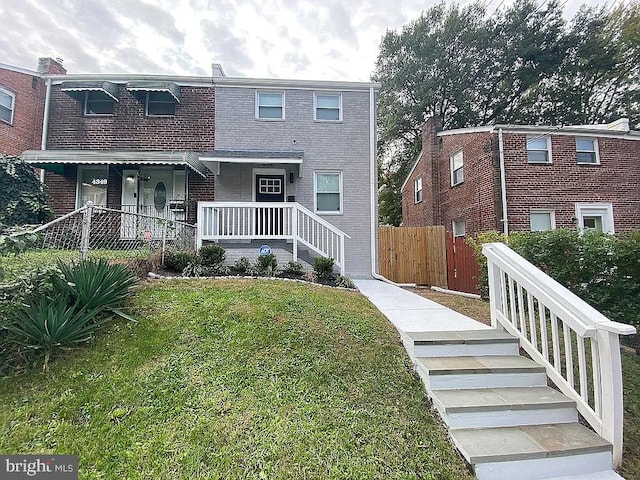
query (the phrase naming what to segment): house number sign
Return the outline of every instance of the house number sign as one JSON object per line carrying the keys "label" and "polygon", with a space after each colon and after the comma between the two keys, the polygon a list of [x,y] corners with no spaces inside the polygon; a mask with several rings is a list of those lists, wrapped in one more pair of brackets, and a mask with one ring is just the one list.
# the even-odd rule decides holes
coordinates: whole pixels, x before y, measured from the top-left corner
{"label": "house number sign", "polygon": [[91,184],[94,185],[107,185],[107,179],[105,178],[94,178],[91,180]]}

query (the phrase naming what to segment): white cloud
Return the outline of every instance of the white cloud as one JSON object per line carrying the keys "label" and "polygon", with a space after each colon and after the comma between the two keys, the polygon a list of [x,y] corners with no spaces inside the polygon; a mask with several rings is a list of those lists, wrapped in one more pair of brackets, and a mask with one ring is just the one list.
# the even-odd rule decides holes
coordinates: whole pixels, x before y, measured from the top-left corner
{"label": "white cloud", "polygon": [[[0,41],[0,58],[2,62],[33,69],[39,56],[63,57],[70,73],[118,72],[196,75],[210,75],[211,62],[222,63],[227,74],[242,76],[367,81],[374,67],[381,38],[388,29],[397,29],[434,4],[434,0],[326,0],[322,3],[314,0],[61,0],[44,2],[36,0],[3,0],[0,9],[4,25],[10,25]],[[565,14],[571,18],[582,2],[570,0],[565,6]],[[488,1],[488,10],[497,7],[501,0]],[[606,0],[587,0],[590,5],[604,4]],[[504,5],[514,2],[505,0]]]}

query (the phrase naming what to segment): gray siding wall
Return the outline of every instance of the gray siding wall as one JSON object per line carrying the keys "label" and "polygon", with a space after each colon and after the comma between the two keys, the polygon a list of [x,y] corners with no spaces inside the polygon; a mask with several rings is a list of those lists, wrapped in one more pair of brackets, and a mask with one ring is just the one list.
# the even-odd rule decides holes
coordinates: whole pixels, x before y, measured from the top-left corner
{"label": "gray siding wall", "polygon": [[[295,195],[295,200],[313,212],[314,207],[313,188],[314,171],[341,171],[343,179],[343,215],[320,215],[326,220],[352,237],[345,240],[347,275],[353,278],[362,278],[370,276],[371,268],[369,120],[369,90],[334,92],[342,93],[343,119],[340,123],[320,122],[314,121],[314,90],[285,89],[285,121],[268,121],[255,119],[255,105],[256,89],[243,87],[216,87],[216,116],[215,143],[216,149],[296,150],[305,152],[300,178],[297,165],[273,165],[272,168],[287,168],[286,195]],[[253,168],[271,168],[263,165],[242,165],[222,164],[216,182],[215,201],[252,201]],[[295,182],[291,184],[288,177],[289,170],[295,172]]]}

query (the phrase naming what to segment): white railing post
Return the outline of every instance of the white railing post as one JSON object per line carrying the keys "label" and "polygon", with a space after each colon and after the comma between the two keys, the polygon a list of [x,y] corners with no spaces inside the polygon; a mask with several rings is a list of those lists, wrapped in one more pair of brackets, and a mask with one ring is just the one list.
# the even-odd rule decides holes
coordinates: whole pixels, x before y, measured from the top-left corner
{"label": "white railing post", "polygon": [[297,205],[295,202],[290,210],[291,214],[291,226],[293,239],[293,243],[292,247],[293,251],[293,260],[295,263],[298,259],[298,240],[299,236],[298,227],[298,212]]}
{"label": "white railing post", "polygon": [[622,371],[619,337],[617,333],[599,329],[597,334],[599,355],[602,405],[602,437],[613,444],[613,457],[614,469],[620,466],[622,459],[623,431],[623,419],[624,415],[623,404]]}
{"label": "white railing post", "polygon": [[497,318],[497,311],[498,305],[503,306],[500,272],[491,259],[487,257],[487,266],[488,284],[490,307],[491,327],[498,329],[503,329]]}
{"label": "white railing post", "polygon": [[339,237],[340,241],[340,255],[339,253],[340,261],[340,271],[342,276],[346,275],[345,274],[346,267],[345,266],[345,257],[346,259],[345,250],[345,239],[344,235],[340,235]]}
{"label": "white railing post", "polygon": [[88,201],[85,206],[86,208],[83,214],[82,239],[81,237],[81,259],[84,260],[86,259],[88,254],[90,243],[90,239],[91,223],[93,208],[93,202]]}
{"label": "white railing post", "polygon": [[205,208],[198,202],[197,206],[197,210],[196,227],[197,225],[196,234],[196,251],[199,251],[202,245],[203,231],[202,233],[203,227],[204,222],[205,224],[204,214]]}

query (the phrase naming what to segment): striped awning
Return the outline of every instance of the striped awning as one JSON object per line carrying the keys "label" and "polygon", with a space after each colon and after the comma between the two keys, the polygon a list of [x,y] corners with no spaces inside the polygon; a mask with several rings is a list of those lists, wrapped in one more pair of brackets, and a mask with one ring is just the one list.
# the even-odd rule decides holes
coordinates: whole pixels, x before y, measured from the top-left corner
{"label": "striped awning", "polygon": [[118,85],[111,82],[103,81],[66,81],[61,84],[61,90],[73,96],[78,93],[82,93],[88,91],[99,91],[104,93],[117,102],[118,100]]}
{"label": "striped awning", "polygon": [[132,92],[162,92],[169,93],[174,98],[176,102],[180,102],[180,86],[172,82],[154,81],[128,81],[126,88]]}
{"label": "striped awning", "polygon": [[204,177],[208,170],[199,159],[197,153],[191,152],[157,152],[135,151],[124,152],[85,150],[87,151],[59,150],[31,150],[23,152],[20,158],[27,163],[47,169],[50,165],[79,164],[85,165],[98,164],[139,165],[185,165]]}

